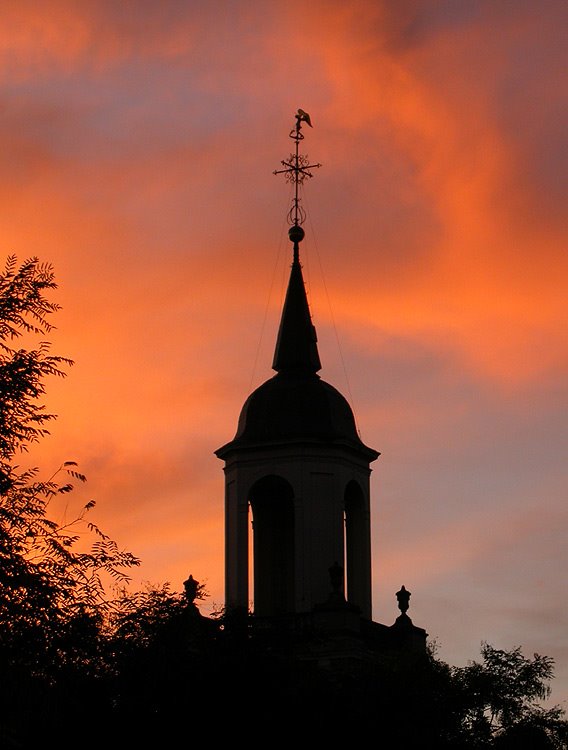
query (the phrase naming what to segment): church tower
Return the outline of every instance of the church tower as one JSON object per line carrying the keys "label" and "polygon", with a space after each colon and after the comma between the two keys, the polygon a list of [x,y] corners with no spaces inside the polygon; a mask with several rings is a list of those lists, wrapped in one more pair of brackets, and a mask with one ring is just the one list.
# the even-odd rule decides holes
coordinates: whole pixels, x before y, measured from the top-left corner
{"label": "church tower", "polygon": [[[344,396],[317,375],[321,368],[315,329],[312,323],[300,261],[300,244],[304,237],[303,212],[298,196],[298,185],[310,174],[308,159],[297,151],[302,138],[302,123],[311,124],[308,114],[298,109],[295,127],[290,134],[296,149],[281,171],[295,184],[295,196],[291,204],[289,237],[293,248],[292,266],[272,364],[276,374],[253,392],[242,407],[235,438],[215,452],[225,463],[225,551],[227,608],[247,609],[252,597],[255,616],[303,615],[329,602],[332,590],[365,620],[372,617],[371,584],[370,465],[380,454],[360,441],[352,411]],[[249,527],[252,514],[252,556],[254,592],[249,592]]]}

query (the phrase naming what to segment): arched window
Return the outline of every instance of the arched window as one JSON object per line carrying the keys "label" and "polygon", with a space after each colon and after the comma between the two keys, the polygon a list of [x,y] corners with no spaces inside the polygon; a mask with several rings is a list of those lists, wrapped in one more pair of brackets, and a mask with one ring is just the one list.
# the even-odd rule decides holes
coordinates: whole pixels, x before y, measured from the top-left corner
{"label": "arched window", "polygon": [[366,530],[363,493],[358,483],[352,480],[346,486],[344,497],[345,538],[346,598],[350,603],[361,606],[367,600],[366,589],[368,578],[368,561],[366,557],[367,546],[366,541]]}
{"label": "arched window", "polygon": [[254,593],[254,613],[258,616],[276,615],[294,611],[295,585],[294,554],[294,512],[293,491],[291,485],[279,476],[269,475],[256,482],[249,493],[253,519],[253,571]]}

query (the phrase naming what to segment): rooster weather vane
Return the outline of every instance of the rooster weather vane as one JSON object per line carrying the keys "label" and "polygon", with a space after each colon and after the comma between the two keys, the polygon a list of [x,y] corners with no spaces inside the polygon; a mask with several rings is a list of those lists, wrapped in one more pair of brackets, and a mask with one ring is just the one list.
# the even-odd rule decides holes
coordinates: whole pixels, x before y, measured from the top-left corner
{"label": "rooster weather vane", "polygon": [[295,116],[296,122],[295,127],[290,131],[289,136],[295,143],[295,152],[291,154],[287,160],[282,160],[281,163],[284,169],[274,171],[273,174],[284,174],[287,180],[294,185],[294,196],[292,200],[292,205],[288,213],[288,220],[291,226],[289,232],[290,239],[294,244],[295,254],[297,251],[298,244],[304,237],[304,231],[301,226],[304,222],[306,217],[305,211],[300,204],[299,187],[307,177],[311,178],[313,174],[308,170],[321,167],[319,163],[310,164],[308,156],[299,153],[299,144],[304,138],[302,131],[302,123],[306,123],[309,127],[313,127],[309,113],[299,108]]}

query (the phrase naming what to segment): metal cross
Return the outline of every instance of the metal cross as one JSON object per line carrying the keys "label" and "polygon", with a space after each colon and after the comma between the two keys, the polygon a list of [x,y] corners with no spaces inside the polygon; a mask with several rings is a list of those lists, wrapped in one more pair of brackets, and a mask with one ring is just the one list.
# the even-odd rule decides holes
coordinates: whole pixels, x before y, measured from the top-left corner
{"label": "metal cross", "polygon": [[295,116],[296,120],[295,126],[290,132],[289,137],[295,141],[295,153],[290,154],[289,160],[282,160],[281,163],[285,169],[279,170],[275,170],[272,174],[285,174],[287,180],[293,183],[295,188],[294,198],[292,200],[292,205],[288,214],[288,219],[290,224],[295,227],[300,226],[305,220],[306,215],[304,210],[300,205],[300,199],[298,196],[298,186],[302,184],[306,177],[312,178],[313,174],[309,170],[314,168],[318,168],[322,165],[318,163],[310,164],[307,155],[299,154],[299,142],[305,138],[301,130],[302,126],[302,122],[306,122],[308,126],[313,127],[310,118],[309,114],[299,108]]}

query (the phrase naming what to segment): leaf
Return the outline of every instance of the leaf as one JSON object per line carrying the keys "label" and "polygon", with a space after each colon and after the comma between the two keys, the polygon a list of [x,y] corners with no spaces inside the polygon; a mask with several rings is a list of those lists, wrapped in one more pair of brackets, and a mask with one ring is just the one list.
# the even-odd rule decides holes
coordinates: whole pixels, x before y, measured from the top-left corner
{"label": "leaf", "polygon": [[68,470],[67,473],[71,476],[75,478],[84,483],[87,481],[86,476],[78,472],[72,470]]}

